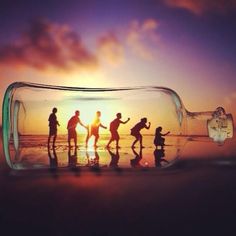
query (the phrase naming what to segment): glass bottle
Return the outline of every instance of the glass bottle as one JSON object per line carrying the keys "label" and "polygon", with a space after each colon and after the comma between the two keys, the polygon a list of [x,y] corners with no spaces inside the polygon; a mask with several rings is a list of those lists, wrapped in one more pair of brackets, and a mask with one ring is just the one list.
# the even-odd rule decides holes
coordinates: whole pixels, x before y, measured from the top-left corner
{"label": "glass bottle", "polygon": [[[224,108],[220,107],[213,111],[201,112],[190,112],[186,110],[178,94],[169,88],[151,86],[147,87],[109,88],[82,88],[55,86],[18,82],[10,85],[6,90],[3,103],[3,144],[5,157],[9,166],[14,169],[57,168],[104,168],[108,169],[115,168],[165,168],[171,166],[179,160],[203,158],[227,159],[235,155],[235,149],[233,143],[233,116],[225,112]],[[116,119],[120,120],[117,126],[112,128],[111,122]],[[71,129],[69,121],[73,116],[74,122]],[[107,147],[108,142],[111,138],[111,144]],[[117,134],[119,143],[117,148]],[[135,141],[135,147],[131,147]]]}

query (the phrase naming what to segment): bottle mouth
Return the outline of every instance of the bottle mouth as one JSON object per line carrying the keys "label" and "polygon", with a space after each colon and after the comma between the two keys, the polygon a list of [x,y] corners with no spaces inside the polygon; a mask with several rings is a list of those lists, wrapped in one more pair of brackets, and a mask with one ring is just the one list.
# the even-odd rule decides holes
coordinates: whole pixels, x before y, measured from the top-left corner
{"label": "bottle mouth", "polygon": [[230,114],[226,114],[226,113],[224,109],[225,108],[219,107],[212,113],[212,118],[207,120],[207,124],[208,132],[209,137],[213,139],[213,141],[221,145],[228,138],[233,138],[234,125],[233,124],[233,116]]}

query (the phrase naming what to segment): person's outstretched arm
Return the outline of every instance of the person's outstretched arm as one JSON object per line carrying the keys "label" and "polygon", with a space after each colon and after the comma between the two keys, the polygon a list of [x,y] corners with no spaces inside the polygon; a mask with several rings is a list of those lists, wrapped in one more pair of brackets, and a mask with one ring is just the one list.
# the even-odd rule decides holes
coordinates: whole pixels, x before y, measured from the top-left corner
{"label": "person's outstretched arm", "polygon": [[105,129],[106,129],[108,128],[100,123],[100,127],[101,127]]}
{"label": "person's outstretched arm", "polygon": [[120,121],[120,123],[125,124],[131,119],[129,118],[125,121]]}
{"label": "person's outstretched arm", "polygon": [[170,132],[169,130],[168,132],[164,134],[160,134],[163,136],[165,136],[169,134]]}
{"label": "person's outstretched arm", "polygon": [[79,119],[79,124],[86,129],[88,129],[88,126],[84,125]]}
{"label": "person's outstretched arm", "polygon": [[148,127],[146,124],[145,128],[148,129],[149,129],[151,125],[150,121]]}

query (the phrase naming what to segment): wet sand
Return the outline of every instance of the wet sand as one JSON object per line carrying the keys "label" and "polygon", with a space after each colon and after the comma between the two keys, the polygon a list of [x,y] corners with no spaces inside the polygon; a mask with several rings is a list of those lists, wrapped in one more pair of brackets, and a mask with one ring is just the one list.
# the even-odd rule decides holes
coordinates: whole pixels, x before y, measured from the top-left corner
{"label": "wet sand", "polygon": [[193,137],[167,136],[164,148],[159,147],[156,149],[153,143],[154,137],[149,135],[143,137],[143,143],[145,147],[141,150],[138,143],[135,149],[130,148],[134,139],[131,135],[121,135],[120,148],[116,150],[114,142],[108,150],[106,146],[109,139],[109,135],[101,135],[99,141],[97,149],[93,147],[93,139],[88,148],[85,147],[84,136],[78,134],[78,148],[69,149],[66,135],[59,135],[56,142],[56,147],[52,149],[52,145],[48,150],[47,143],[47,135],[26,135],[20,137],[19,147],[19,151],[15,153],[13,142],[10,147],[12,157],[12,161],[15,169],[26,169],[61,168],[76,167],[86,169],[82,167],[112,168],[132,169],[133,168],[169,168],[177,163],[185,160],[190,161],[197,161],[219,163],[226,161],[234,164],[235,160],[232,156],[236,156],[236,148],[234,148],[235,139],[228,139],[223,145],[219,145],[213,142],[210,138],[197,136]]}
{"label": "wet sand", "polygon": [[47,170],[15,171],[9,170],[4,163],[1,152],[0,187],[1,191],[0,198],[0,227],[2,235],[25,235],[29,234],[36,235],[147,235],[234,235],[236,231],[235,221],[236,207],[236,168],[233,162],[226,164],[219,163],[211,158],[207,162],[196,159],[183,159],[177,162],[173,168],[169,168],[158,171],[149,170],[121,171],[96,171],[64,170]]}

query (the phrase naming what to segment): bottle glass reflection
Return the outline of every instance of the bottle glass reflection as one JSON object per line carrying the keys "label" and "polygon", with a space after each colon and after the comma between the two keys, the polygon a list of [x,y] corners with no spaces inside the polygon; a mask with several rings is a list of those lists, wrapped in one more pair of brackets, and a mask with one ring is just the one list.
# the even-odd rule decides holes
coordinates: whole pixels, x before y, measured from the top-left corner
{"label": "bottle glass reflection", "polygon": [[[163,168],[171,166],[180,159],[203,158],[209,157],[222,159],[229,158],[235,155],[235,149],[233,143],[233,117],[221,107],[205,112],[190,112],[186,110],[180,98],[176,92],[170,89],[162,87],[111,88],[98,89],[94,88],[80,88],[53,86],[19,82],[10,85],[5,94],[3,105],[3,142],[5,157],[9,166],[14,169],[27,169],[57,167],[79,166],[84,167],[94,163],[100,167],[109,167],[133,168],[138,166],[142,168]],[[106,145],[111,137],[110,124],[116,117],[118,113],[122,115],[121,120],[126,123],[121,123],[118,130],[120,148],[116,148],[116,141],[112,142],[107,149]],[[70,148],[68,144],[68,120],[79,110],[79,118],[83,126],[78,123],[76,130],[77,143],[75,144],[72,137]],[[53,109],[57,108],[56,117],[58,122],[56,139],[48,144],[49,128],[49,116]],[[150,128],[144,128],[140,131],[142,142],[138,141],[135,148],[131,147],[135,139],[131,129],[143,119],[146,119],[146,126],[150,124]],[[86,142],[86,138],[91,131],[94,120],[100,111],[99,120],[105,128],[100,127],[97,147],[93,147],[95,136],[91,135]],[[154,142],[156,131],[159,126],[162,134],[169,132],[164,138],[163,145]],[[146,148],[140,148],[141,144]]]}

